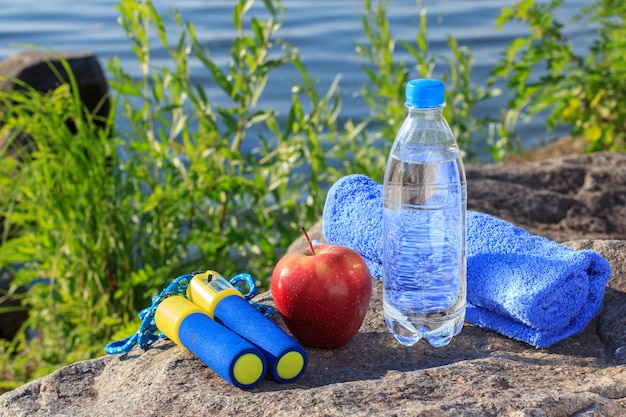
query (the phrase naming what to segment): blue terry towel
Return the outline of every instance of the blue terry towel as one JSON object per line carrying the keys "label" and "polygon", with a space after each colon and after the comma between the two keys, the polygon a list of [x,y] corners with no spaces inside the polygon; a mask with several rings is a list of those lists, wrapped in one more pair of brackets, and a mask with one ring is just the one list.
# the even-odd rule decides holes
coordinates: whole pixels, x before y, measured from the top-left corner
{"label": "blue terry towel", "polygon": [[[514,225],[486,214],[469,211],[467,218],[467,304],[466,321],[540,348],[545,348],[568,337],[581,332],[601,307],[605,288],[611,273],[609,262],[595,251],[586,250],[576,251],[542,237],[534,235]],[[370,269],[372,276],[382,279],[382,185],[363,175],[351,175],[338,180],[328,192],[323,214],[323,232],[327,242],[349,247],[362,255]]]}

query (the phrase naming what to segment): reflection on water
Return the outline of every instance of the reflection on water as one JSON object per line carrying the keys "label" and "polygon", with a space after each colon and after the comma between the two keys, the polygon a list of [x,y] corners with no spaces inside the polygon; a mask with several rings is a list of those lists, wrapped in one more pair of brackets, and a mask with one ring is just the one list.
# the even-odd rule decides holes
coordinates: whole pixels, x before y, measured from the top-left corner
{"label": "reflection on water", "polygon": [[[125,68],[132,73],[137,74],[129,42],[118,24],[114,0],[0,0],[0,60],[21,49],[17,44],[38,44],[61,51],[91,51],[96,53],[104,64],[112,56],[118,56]],[[309,72],[319,77],[321,90],[327,88],[337,74],[341,74],[340,86],[344,96],[343,117],[357,119],[364,116],[367,111],[358,98],[358,91],[367,78],[360,68],[362,62],[354,51],[354,43],[364,41],[361,24],[362,0],[283,0],[287,10],[286,21],[278,36],[298,47]],[[446,54],[446,35],[457,37],[459,44],[471,47],[476,60],[473,72],[474,82],[484,85],[490,69],[497,62],[499,55],[513,38],[526,34],[522,25],[510,25],[496,32],[495,20],[502,7],[514,5],[514,0],[423,0],[422,5],[429,11],[428,34],[431,52],[441,54]],[[231,25],[232,0],[154,0],[154,4],[165,13],[173,6],[181,10],[184,18],[193,22],[201,39],[205,41],[215,58],[222,56],[226,59],[233,32]],[[419,18],[415,1],[394,1],[388,6],[391,29],[397,40],[414,41]],[[270,80],[262,105],[285,111],[290,101],[291,80],[296,74],[282,69]],[[520,135],[525,146],[537,145],[557,136],[559,132],[545,133],[542,122],[536,120],[526,125],[520,124]],[[594,33],[593,29],[583,29],[572,24],[566,30],[581,48],[588,48]],[[557,17],[565,23],[590,0],[566,0]],[[197,64],[191,68],[194,79],[208,87],[209,94],[213,93],[205,71]],[[480,112],[496,115],[505,98],[481,105]],[[157,48],[152,52],[156,62],[165,62],[162,51]],[[410,64],[408,55],[401,54],[398,47],[398,58]],[[263,10],[262,1],[257,1],[256,10]]]}

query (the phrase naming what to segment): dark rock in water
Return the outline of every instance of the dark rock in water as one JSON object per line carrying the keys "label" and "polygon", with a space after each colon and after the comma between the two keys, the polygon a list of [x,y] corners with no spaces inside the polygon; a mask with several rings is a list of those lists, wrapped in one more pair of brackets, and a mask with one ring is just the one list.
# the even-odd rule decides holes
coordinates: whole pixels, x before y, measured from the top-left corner
{"label": "dark rock in water", "polygon": [[[398,345],[383,323],[381,281],[374,280],[372,300],[362,328],[351,342],[337,350],[307,349],[310,364],[303,377],[294,383],[283,385],[267,380],[250,391],[242,391],[226,383],[191,354],[168,341],[159,342],[145,353],[137,348],[124,356],[108,356],[73,364],[0,396],[0,416],[174,416],[206,415],[285,416],[317,415],[324,416],[370,415],[393,416],[599,416],[620,417],[626,415],[626,248],[623,226],[624,198],[623,155],[597,154],[508,167],[504,165],[468,168],[470,208],[494,214],[556,239],[561,238],[573,249],[594,249],[610,260],[613,270],[601,311],[582,332],[546,349],[539,349],[468,324],[449,346],[436,349],[421,341],[411,348]],[[257,301],[272,305],[271,293],[257,296]],[[308,232],[322,241],[319,224]],[[597,227],[594,217],[603,218],[604,228]],[[566,212],[559,215],[555,206],[563,208]],[[281,318],[276,314],[273,318],[282,326]],[[299,240],[290,249],[297,249]]]}
{"label": "dark rock in water", "polygon": [[97,57],[91,53],[62,53],[57,55],[36,51],[25,51],[10,56],[0,63],[0,77],[6,77],[5,81],[0,81],[0,90],[7,91],[12,88],[16,90],[25,88],[17,80],[42,93],[48,92],[53,90],[63,83],[69,83],[70,79],[68,73],[62,64],[61,58],[66,61],[76,81],[81,100],[91,114],[96,114],[104,118],[108,116],[110,109],[110,103],[108,95],[108,84]]}
{"label": "dark rock in water", "polygon": [[[21,308],[21,303],[18,297],[14,296],[9,296],[10,287],[13,276],[6,268],[0,268],[0,301],[0,309],[10,310],[0,315],[0,338],[7,340],[11,340],[17,333],[28,317],[28,313]],[[18,291],[23,293],[23,288]]]}
{"label": "dark rock in water", "polygon": [[[82,102],[85,108],[93,117],[95,125],[103,127],[110,111],[110,101],[108,91],[108,83],[96,55],[89,53],[62,53],[57,55],[35,51],[26,51],[15,54],[0,62],[0,91],[25,90],[27,86],[41,93],[48,93],[63,84],[71,84],[69,74],[63,64],[65,60],[73,76]],[[35,147],[30,138],[18,132],[16,143],[9,143],[9,156],[17,145],[21,148],[30,151]],[[5,146],[8,139],[8,133],[0,137],[0,149]],[[74,121],[67,120],[68,127],[74,131]]]}
{"label": "dark rock in water", "polygon": [[[61,60],[65,60],[74,77],[81,100],[87,110],[93,115],[96,125],[102,126],[103,122],[99,121],[107,118],[110,111],[110,102],[108,94],[108,83],[98,60],[94,54],[88,53],[64,53],[57,55],[34,51],[28,51],[15,54],[0,62],[0,91],[19,90],[24,90],[26,85],[41,93],[50,92],[62,84],[70,82],[70,78]],[[27,317],[27,313],[23,311],[14,311],[9,313],[0,314],[0,338],[12,339]],[[10,274],[6,270],[2,269],[3,276],[0,280],[0,307],[18,307],[20,303],[15,297],[4,298],[11,280]],[[22,149],[32,150],[36,145],[26,135],[20,134],[9,145],[7,155],[11,155],[16,144]],[[0,149],[7,145],[8,135],[4,136],[0,135]],[[4,234],[4,219],[0,217],[0,234]]]}

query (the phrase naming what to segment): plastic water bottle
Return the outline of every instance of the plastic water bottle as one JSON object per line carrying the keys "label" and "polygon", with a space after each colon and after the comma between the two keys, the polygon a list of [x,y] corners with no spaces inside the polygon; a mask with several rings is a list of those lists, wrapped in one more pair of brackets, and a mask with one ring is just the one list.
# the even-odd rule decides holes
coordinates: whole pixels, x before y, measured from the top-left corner
{"label": "plastic water bottle", "polygon": [[383,305],[386,324],[400,344],[411,346],[424,337],[434,347],[446,346],[461,329],[465,318],[466,292],[466,184],[463,160],[452,132],[442,113],[444,101],[444,84],[436,79],[413,79],[406,85],[406,104],[408,115],[394,141],[388,158],[383,187],[383,276],[384,290]]}

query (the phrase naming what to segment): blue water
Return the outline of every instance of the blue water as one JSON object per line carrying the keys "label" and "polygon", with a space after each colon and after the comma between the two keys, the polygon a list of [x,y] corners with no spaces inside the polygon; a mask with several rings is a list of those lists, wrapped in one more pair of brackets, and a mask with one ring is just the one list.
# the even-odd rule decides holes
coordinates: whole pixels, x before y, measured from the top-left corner
{"label": "blue water", "polygon": [[[60,51],[93,51],[106,64],[112,56],[117,56],[124,67],[134,74],[138,74],[130,48],[130,43],[117,22],[116,0],[0,0],[0,60],[24,48],[16,44],[38,44]],[[360,67],[363,63],[354,50],[354,43],[364,41],[360,17],[363,11],[362,0],[284,0],[287,11],[286,22],[277,35],[298,47],[309,73],[319,77],[320,91],[324,91],[337,75],[341,75],[340,85],[344,99],[342,117],[358,119],[367,116],[367,110],[357,93],[367,79]],[[511,25],[497,32],[495,20],[502,7],[514,5],[514,0],[423,0],[422,4],[427,10],[430,47],[433,53],[446,54],[446,35],[453,35],[462,44],[471,47],[476,60],[473,72],[473,81],[483,86],[490,70],[497,62],[500,54],[511,40],[526,33],[522,25]],[[225,62],[233,33],[231,14],[234,0],[154,0],[156,7],[165,12],[173,6],[181,11],[184,19],[194,22],[200,38],[210,49],[214,57]],[[414,41],[419,18],[415,1],[397,1],[390,4],[389,15],[392,31],[397,40]],[[567,0],[556,17],[566,24],[566,32],[580,49],[589,47],[595,33],[593,29],[584,28],[568,21],[590,0]],[[263,104],[283,112],[289,107],[291,85],[290,77],[282,75],[270,80]],[[520,123],[518,131],[525,146],[538,146],[558,137],[564,132],[546,132],[543,121],[535,120],[526,124]],[[507,97],[502,97],[483,104],[478,110],[483,113],[496,116]],[[207,86],[209,94],[218,92],[211,89],[205,73],[197,65],[192,67],[193,80]],[[165,62],[162,52],[156,49],[154,54],[156,62]],[[408,56],[398,54],[399,59],[409,60]],[[262,2],[258,0],[257,10],[263,9]]]}

